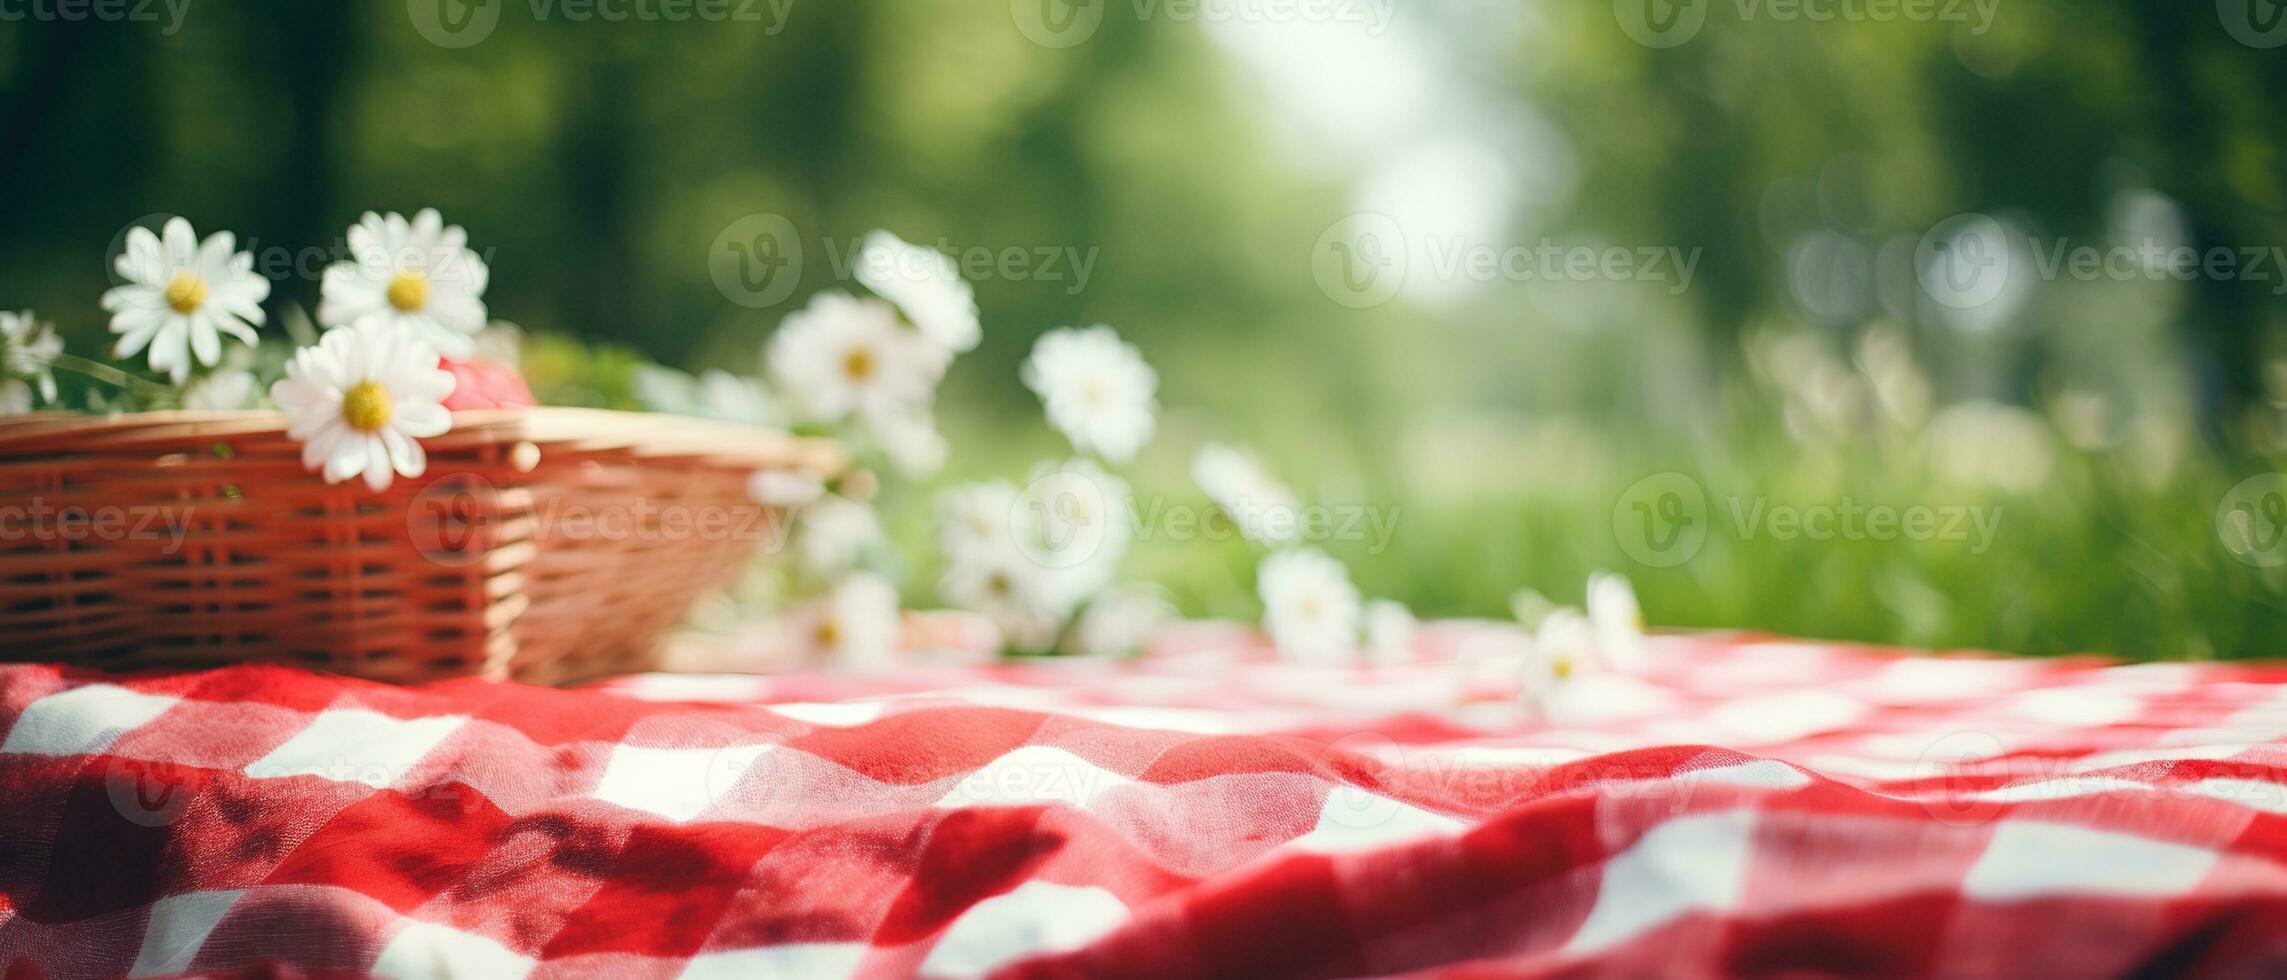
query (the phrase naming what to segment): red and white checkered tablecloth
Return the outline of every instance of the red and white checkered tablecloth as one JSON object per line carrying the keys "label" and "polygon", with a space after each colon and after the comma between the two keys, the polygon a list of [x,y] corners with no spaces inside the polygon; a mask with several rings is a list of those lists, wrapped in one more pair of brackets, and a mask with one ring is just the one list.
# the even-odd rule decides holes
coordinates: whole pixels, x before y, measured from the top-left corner
{"label": "red and white checkered tablecloth", "polygon": [[1641,671],[1582,679],[1552,720],[1466,697],[1441,655],[1467,642],[1468,626],[1446,625],[1424,638],[1428,663],[1365,669],[1300,666],[1229,652],[1230,634],[1192,630],[1151,662],[922,667],[883,679],[815,673],[741,678],[652,675],[573,692],[466,681],[403,689],[268,666],[119,679],[32,664],[0,668],[0,956],[11,977],[234,972],[636,976],[1606,974],[2281,975],[2287,953],[2287,667],[1909,658],[1877,650],[1723,637],[1655,637]]}

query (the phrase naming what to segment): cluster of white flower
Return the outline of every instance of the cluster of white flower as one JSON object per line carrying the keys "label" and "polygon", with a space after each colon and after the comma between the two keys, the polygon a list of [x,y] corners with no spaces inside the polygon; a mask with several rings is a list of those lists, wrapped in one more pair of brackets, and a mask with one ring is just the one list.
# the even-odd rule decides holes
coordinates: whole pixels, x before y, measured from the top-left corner
{"label": "cluster of white flower", "polygon": [[1588,577],[1585,610],[1556,606],[1533,590],[1520,590],[1512,600],[1518,626],[1485,628],[1473,642],[1464,643],[1456,660],[1464,695],[1515,698],[1546,717],[1561,719],[1577,707],[1585,687],[1581,682],[1605,671],[1633,671],[1642,667],[1645,646],[1644,623],[1639,602],[1628,579],[1616,573],[1598,572]]}
{"label": "cluster of white flower", "polygon": [[1022,368],[1022,381],[1041,398],[1049,422],[1082,455],[1037,466],[1023,490],[1001,481],[955,487],[939,494],[940,548],[947,564],[939,590],[951,603],[986,614],[1000,630],[1004,645],[1024,651],[1112,656],[1137,651],[1172,614],[1172,606],[1149,586],[1115,584],[1117,570],[1134,536],[1133,500],[1127,483],[1103,464],[1129,462],[1150,440],[1155,429],[1157,377],[1138,350],[1106,325],[1058,329],[1042,336]]}
{"label": "cluster of white flower", "polygon": [[[937,495],[943,597],[993,620],[1005,646],[1029,653],[1121,654],[1137,650],[1175,614],[1157,588],[1117,581],[1136,530],[1129,485],[1108,467],[1134,461],[1158,427],[1157,374],[1109,325],[1049,330],[1022,365],[1021,378],[1077,455],[1037,465],[1023,489],[1004,481],[956,486]],[[332,484],[359,477],[376,493],[427,468],[422,441],[448,432],[458,363],[478,353],[489,272],[462,230],[426,209],[412,216],[366,213],[346,234],[351,258],[325,269],[317,320],[329,330],[286,360],[267,397],[283,410],[305,465]],[[855,273],[877,299],[829,290],[786,318],[764,347],[763,381],[715,370],[696,377],[658,367],[638,371],[636,396],[654,410],[831,432],[910,478],[941,469],[948,449],[934,422],[935,393],[954,360],[982,337],[974,293],[947,256],[878,231],[868,236]],[[143,355],[150,370],[171,380],[155,400],[197,409],[253,407],[264,394],[249,366],[271,287],[228,231],[200,239],[186,220],[172,218],[158,232],[132,228],[113,266],[123,283],[103,296],[119,358]],[[1253,545],[1270,550],[1257,571],[1264,629],[1282,655],[1314,663],[1397,663],[1415,658],[1417,621],[1400,602],[1364,599],[1341,561],[1299,542],[1298,498],[1252,452],[1210,442],[1193,457],[1192,478]],[[857,667],[887,665],[903,636],[896,588],[880,567],[894,560],[864,481],[765,471],[749,487],[755,501],[795,511],[795,567],[816,595],[797,616],[815,655]],[[1589,580],[1585,614],[1521,592],[1513,641],[1484,656],[1463,656],[1462,670],[1504,677],[1545,710],[1592,668],[1630,668],[1643,653],[1641,610],[1626,579],[1601,573]],[[52,328],[27,313],[0,313],[0,416],[57,401],[54,366],[74,366]],[[287,328],[315,335],[291,308]]]}
{"label": "cluster of white flower", "polygon": [[[974,348],[982,335],[973,291],[949,257],[881,230],[868,235],[853,271],[874,298],[836,290],[822,292],[781,322],[762,349],[761,372],[768,382],[713,369],[697,376],[651,365],[638,370],[632,382],[637,400],[651,410],[753,424],[781,425],[834,434],[859,452],[907,478],[923,479],[941,470],[949,449],[933,418],[936,391],[958,354]],[[860,668],[885,664],[901,643],[901,619],[893,586],[876,569],[892,560],[888,540],[861,487],[830,485],[814,477],[768,471],[757,474],[748,490],[756,502],[792,510],[796,591],[812,595],[797,618],[806,626],[810,655]]]}
{"label": "cluster of white flower", "polygon": [[1280,655],[1315,663],[1353,663],[1361,657],[1377,665],[1413,659],[1416,621],[1408,607],[1390,598],[1364,601],[1344,564],[1316,548],[1298,546],[1300,506],[1295,496],[1253,452],[1217,443],[1207,443],[1194,453],[1192,479],[1250,543],[1273,550],[1257,568],[1258,593],[1264,607],[1263,628]]}
{"label": "cluster of white flower", "polygon": [[331,265],[323,275],[318,320],[330,328],[317,345],[297,351],[269,395],[288,416],[288,436],[304,442],[303,463],[331,483],[362,475],[368,487],[379,493],[391,484],[393,475],[414,478],[426,472],[426,454],[417,440],[445,434],[452,424],[443,402],[455,391],[455,376],[441,368],[442,358],[471,358],[487,315],[481,297],[490,276],[484,261],[467,249],[464,229],[445,225],[437,211],[424,208],[409,221],[403,215],[366,213],[346,234],[353,259]]}
{"label": "cluster of white flower", "polygon": [[[318,320],[334,329],[287,360],[269,396],[287,415],[289,437],[304,443],[303,462],[332,483],[360,476],[377,493],[398,477],[424,473],[427,455],[418,442],[451,428],[443,401],[455,388],[454,374],[441,369],[440,349],[457,358],[475,353],[474,337],[485,325],[485,264],[466,249],[463,229],[446,226],[434,209],[414,216],[367,214],[346,234],[352,257],[325,270]],[[121,283],[101,296],[120,360],[142,356],[149,370],[171,382],[163,386],[112,367],[67,357],[54,331],[28,313],[0,315],[0,414],[15,414],[58,399],[52,368],[61,364],[125,387],[141,407],[172,405],[201,411],[253,408],[261,391],[250,364],[272,287],[230,231],[199,237],[188,220],[172,216],[159,229],[130,228],[112,267]],[[243,345],[226,350],[225,337]]]}
{"label": "cluster of white flower", "polygon": [[878,450],[897,472],[916,478],[935,474],[944,462],[948,447],[933,421],[935,392],[957,354],[973,348],[981,335],[972,287],[957,275],[949,258],[927,247],[911,245],[885,231],[870,233],[855,266],[861,282],[883,299],[864,299],[837,290],[817,294],[806,308],[786,318],[769,342],[765,358],[768,374],[798,423],[847,426],[847,433]]}
{"label": "cluster of white flower", "polygon": [[[1344,564],[1319,549],[1295,544],[1297,499],[1252,452],[1208,442],[1194,455],[1192,478],[1250,542],[1272,550],[1257,568],[1258,593],[1264,609],[1262,627],[1280,656],[1315,664],[1394,664],[1416,659],[1417,620],[1406,606],[1392,599],[1364,600]],[[1534,697],[1554,691],[1595,666],[1632,667],[1641,659],[1643,626],[1640,607],[1628,580],[1616,574],[1599,573],[1589,578],[1586,613],[1552,607],[1530,590],[1519,593],[1514,605],[1533,632],[1510,630],[1501,635],[1507,641],[1461,657],[1464,675],[1489,671]]]}

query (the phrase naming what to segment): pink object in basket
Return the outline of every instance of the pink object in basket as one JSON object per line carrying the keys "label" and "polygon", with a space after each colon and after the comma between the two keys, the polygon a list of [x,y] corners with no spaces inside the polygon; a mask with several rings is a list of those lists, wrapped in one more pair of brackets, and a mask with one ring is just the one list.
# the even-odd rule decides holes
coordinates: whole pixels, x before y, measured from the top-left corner
{"label": "pink object in basket", "polygon": [[537,404],[528,384],[515,366],[492,360],[481,358],[458,362],[440,358],[440,367],[453,375],[456,381],[456,389],[442,402],[445,408],[455,411],[480,409],[532,407]]}

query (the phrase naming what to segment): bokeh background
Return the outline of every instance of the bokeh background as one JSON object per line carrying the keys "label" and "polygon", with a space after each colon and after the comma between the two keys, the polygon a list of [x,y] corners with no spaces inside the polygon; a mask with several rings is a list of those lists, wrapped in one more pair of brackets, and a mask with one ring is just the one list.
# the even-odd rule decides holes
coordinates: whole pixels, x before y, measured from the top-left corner
{"label": "bokeh background", "polygon": [[[2287,654],[2287,511],[2241,481],[2285,468],[2287,272],[2271,249],[2287,241],[2287,32],[2270,0],[2005,0],[1813,5],[1841,16],[1791,19],[1768,1],[1185,3],[1162,0],[885,2],[604,0],[128,2],[122,19],[41,17],[27,0],[0,27],[0,302],[57,319],[78,352],[100,349],[106,254],[127,223],[163,210],[270,248],[324,246],[365,209],[440,208],[492,256],[491,309],[530,330],[527,370],[555,401],[624,405],[633,362],[752,371],[765,336],[818,289],[853,288],[835,256],[875,226],[953,250],[1023,250],[1026,266],[976,278],[987,340],[956,365],[939,405],[955,450],[944,480],[1014,477],[1058,447],[1016,371],[1036,336],[1057,325],[1111,322],[1162,375],[1163,433],[1129,476],[1143,494],[1200,504],[1187,464],[1206,439],[1252,445],[1312,501],[1396,510],[1391,541],[1329,540],[1366,589],[1433,615],[1501,615],[1519,586],[1567,601],[1593,568],[1628,572],[1656,625],[1734,627],[1910,645],[2180,658]],[[1782,538],[1733,517],[1763,507],[1977,508],[1998,519],[1992,541]],[[1146,536],[1129,561],[1196,615],[1256,615],[1246,546]],[[1705,492],[1708,536],[1684,561],[1644,564],[1623,548],[1633,485],[1674,472]],[[715,284],[728,231],[754,213],[784,218],[805,258],[784,298],[756,309]],[[1471,275],[1452,256],[1548,248],[1692,255],[1693,277]],[[1404,282],[1378,303],[1328,285],[1323,259],[1364,214],[1396,230]],[[1960,248],[1962,220],[2007,238],[2007,288],[1965,307],[1928,288],[1931,248]],[[2219,274],[2119,261],[2089,277],[2037,271],[2053,255],[2158,245],[2270,254]],[[929,601],[927,487],[893,488],[883,505],[910,553],[914,600]],[[315,274],[278,280],[276,297],[315,306]]]}

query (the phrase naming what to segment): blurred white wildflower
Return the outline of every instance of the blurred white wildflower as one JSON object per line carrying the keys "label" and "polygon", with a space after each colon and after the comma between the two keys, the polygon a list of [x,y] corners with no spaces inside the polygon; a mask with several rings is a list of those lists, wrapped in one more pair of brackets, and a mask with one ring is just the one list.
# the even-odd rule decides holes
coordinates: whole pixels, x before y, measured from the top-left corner
{"label": "blurred white wildflower", "polygon": [[1252,453],[1217,443],[1207,443],[1195,454],[1191,470],[1193,480],[1228,516],[1244,536],[1258,544],[1271,545],[1291,542],[1300,531],[1299,508],[1293,495]]}
{"label": "blurred white wildflower", "polygon": [[854,567],[885,543],[884,533],[872,508],[843,497],[830,495],[797,510],[794,536],[798,563],[805,572],[821,578],[836,577]]}
{"label": "blurred white wildflower", "polygon": [[1932,385],[1914,356],[1910,342],[1902,331],[1887,326],[1868,329],[1858,344],[1859,363],[1883,416],[1898,428],[1916,429],[1928,419],[1932,402]]}
{"label": "blurred white wildflower", "polygon": [[631,394],[639,406],[648,412],[695,416],[700,416],[697,379],[687,373],[651,364],[641,364],[634,369],[630,382]]}
{"label": "blurred white wildflower", "polygon": [[187,381],[194,362],[213,367],[221,358],[220,335],[226,333],[251,346],[259,343],[254,329],[265,321],[261,303],[269,297],[271,282],[253,271],[253,254],[234,251],[235,239],[230,232],[217,232],[200,243],[188,221],[176,216],[164,223],[163,238],[142,227],[131,228],[113,268],[127,282],[106,292],[100,305],[112,314],[109,331],[120,336],[114,355],[123,359],[148,349],[148,366],[167,375],[178,385]]}
{"label": "blurred white wildflower", "polygon": [[767,346],[768,368],[776,388],[800,417],[810,421],[837,422],[856,412],[891,412],[929,406],[952,356],[947,348],[905,327],[888,304],[878,300],[862,300],[837,291],[817,294],[806,308],[785,318]]}
{"label": "blurred white wildflower", "polygon": [[329,266],[323,274],[318,320],[327,326],[381,323],[425,339],[447,358],[466,361],[476,353],[475,336],[487,326],[487,311],[482,296],[490,280],[487,264],[477,253],[466,248],[467,234],[460,225],[445,225],[435,208],[420,210],[409,222],[402,214],[366,212],[346,234],[352,259]]}
{"label": "blurred white wildflower", "polygon": [[829,593],[810,602],[804,620],[813,654],[827,663],[858,670],[879,670],[892,664],[898,648],[902,628],[897,591],[887,580],[877,575],[861,572],[844,577]]}
{"label": "blurred white wildflower", "polygon": [[868,236],[855,266],[858,279],[872,291],[896,304],[924,335],[950,351],[964,352],[975,348],[981,336],[979,313],[972,286],[962,278],[953,259],[931,248],[909,244],[888,231],[876,230]]}
{"label": "blurred white wildflower", "polygon": [[1011,516],[1017,505],[1019,492],[1012,484],[1003,481],[955,486],[942,491],[936,497],[940,549],[950,558],[980,549],[1014,547]]}
{"label": "blurred white wildflower", "polygon": [[778,425],[784,422],[769,394],[757,380],[714,368],[697,377],[674,369],[647,364],[636,367],[631,380],[631,390],[636,401],[645,411],[713,419],[753,425]]}
{"label": "blurred white wildflower", "polygon": [[1049,463],[1036,467],[1017,505],[1020,535],[1017,539],[1027,553],[1068,581],[1066,587],[1080,599],[1105,585],[1133,538],[1132,501],[1127,483],[1087,458],[1075,458],[1059,464]]}
{"label": "blurred white wildflower", "polygon": [[1375,599],[1364,606],[1365,648],[1368,662],[1378,666],[1401,664],[1414,661],[1418,622],[1412,612],[1403,603],[1387,599]]}
{"label": "blurred white wildflower", "polygon": [[62,353],[63,343],[50,325],[38,321],[32,312],[28,310],[20,313],[0,311],[0,416],[27,413],[34,407],[35,401],[53,403],[58,395],[52,371],[52,363]]}
{"label": "blurred white wildflower", "polygon": [[1542,593],[1528,586],[1514,591],[1508,602],[1512,614],[1527,630],[1536,629],[1558,607]]}
{"label": "blurred white wildflower", "polygon": [[1264,626],[1280,654],[1293,659],[1317,663],[1339,663],[1354,655],[1359,635],[1360,596],[1344,565],[1317,549],[1301,548],[1278,552],[1263,560],[1258,570],[1258,591],[1265,607]]}
{"label": "blurred white wildflower", "polygon": [[1580,680],[1598,666],[1595,629],[1590,620],[1576,609],[1563,608],[1554,611],[1544,619],[1536,633],[1523,684],[1523,695],[1526,701],[1546,717],[1561,717]]}
{"label": "blurred white wildflower", "polygon": [[1587,583],[1586,601],[1588,616],[1592,624],[1596,646],[1604,661],[1616,667],[1629,668],[1641,663],[1644,647],[1644,622],[1640,604],[1629,580],[1621,574],[1600,571],[1591,575]]}
{"label": "blurred white wildflower", "polygon": [[1030,651],[1044,650],[1054,642],[1057,630],[1072,609],[1061,591],[1052,587],[1041,567],[1012,546],[971,548],[951,555],[939,588],[944,597],[958,606],[986,615],[1000,631],[1006,644]]}
{"label": "blurred white wildflower", "polygon": [[768,425],[777,421],[770,399],[758,381],[719,370],[708,370],[699,377],[697,386],[696,415],[707,418],[756,425]]}
{"label": "blurred white wildflower", "polygon": [[183,407],[190,410],[217,411],[239,410],[253,407],[258,393],[258,383],[252,372],[243,368],[229,367],[214,372],[193,382],[183,393]]}
{"label": "blurred white wildflower", "polygon": [[1493,623],[1476,626],[1462,637],[1455,650],[1454,670],[1458,697],[1463,702],[1516,701],[1521,697],[1526,674],[1534,651],[1534,636],[1529,630],[1512,625]]}
{"label": "blurred white wildflower", "polygon": [[1175,615],[1174,607],[1153,586],[1131,585],[1107,590],[1091,600],[1063,641],[1064,653],[1085,656],[1125,656],[1141,650]]}
{"label": "blurred white wildflower", "polygon": [[1934,472],[1941,478],[1962,486],[1988,486],[2022,494],[2045,486],[2054,463],[2056,440],[2044,419],[2027,409],[1986,401],[1969,401],[1947,406],[1934,417],[1924,434],[1924,450]]}
{"label": "blurred white wildflower", "polygon": [[2100,450],[2112,444],[2112,413],[2110,404],[2102,393],[2085,389],[2069,389],[2058,393],[2048,400],[2047,405],[2050,417],[2065,441],[2076,449],[2084,451]]}
{"label": "blurred white wildflower", "polygon": [[1085,329],[1061,328],[1043,335],[1022,367],[1021,378],[1043,400],[1050,423],[1081,451],[1094,453],[1113,463],[1126,463],[1151,439],[1156,425],[1156,375],[1135,346],[1121,340],[1111,326],[1099,325]]}
{"label": "blurred white wildflower", "polygon": [[866,411],[861,416],[868,430],[892,467],[907,478],[920,479],[934,475],[942,468],[949,452],[948,443],[936,428],[935,421],[927,406],[903,405]]}

